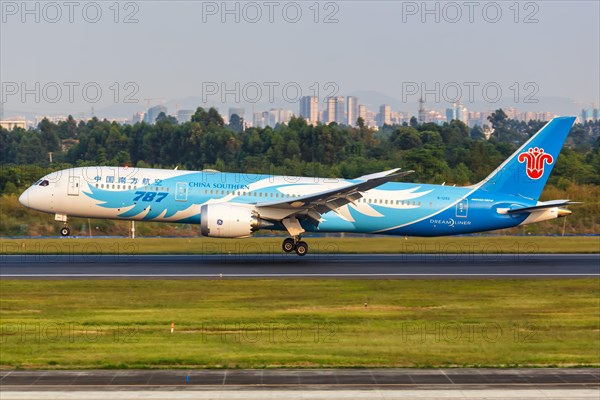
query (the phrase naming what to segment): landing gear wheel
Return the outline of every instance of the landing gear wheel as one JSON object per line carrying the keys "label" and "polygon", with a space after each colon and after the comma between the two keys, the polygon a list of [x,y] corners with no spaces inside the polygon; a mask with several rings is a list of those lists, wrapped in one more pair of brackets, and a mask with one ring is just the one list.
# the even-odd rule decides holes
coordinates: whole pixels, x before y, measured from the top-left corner
{"label": "landing gear wheel", "polygon": [[300,241],[296,243],[295,250],[297,255],[302,256],[306,255],[308,251],[308,245],[307,243],[303,241]]}
{"label": "landing gear wheel", "polygon": [[295,243],[294,245],[294,240],[291,238],[286,238],[283,242],[282,247],[283,251],[287,253],[294,251]]}
{"label": "landing gear wheel", "polygon": [[63,227],[60,231],[61,236],[65,237],[70,235],[70,229],[67,227]]}

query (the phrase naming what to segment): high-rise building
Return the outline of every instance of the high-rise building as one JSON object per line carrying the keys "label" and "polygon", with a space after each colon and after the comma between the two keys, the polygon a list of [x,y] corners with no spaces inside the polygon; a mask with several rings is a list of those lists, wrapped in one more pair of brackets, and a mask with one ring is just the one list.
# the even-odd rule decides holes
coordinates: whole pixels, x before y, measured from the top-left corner
{"label": "high-rise building", "polygon": [[156,122],[156,118],[158,117],[161,112],[163,112],[167,115],[167,109],[165,106],[161,105],[157,105],[148,109],[147,113],[146,113],[144,118],[145,122],[149,123],[150,124],[155,124]]}
{"label": "high-rise building", "polygon": [[454,119],[461,121],[466,124],[468,124],[468,112],[467,108],[463,105],[459,103],[456,106],[456,118]]}
{"label": "high-rise building", "polygon": [[593,111],[590,109],[582,109],[581,112],[581,122],[583,123],[593,120]]}
{"label": "high-rise building", "polygon": [[328,97],[327,100],[326,108],[324,116],[324,120],[326,124],[328,124],[335,121],[335,109],[336,101],[335,97]]}
{"label": "high-rise building", "polygon": [[365,105],[359,105],[358,108],[358,117],[361,118],[362,118],[366,125],[367,117],[367,109]]}
{"label": "high-rise building", "polygon": [[357,97],[352,96],[348,96],[347,98],[347,102],[346,115],[347,119],[346,123],[348,126],[352,126],[356,125],[356,122],[358,118],[358,101]]}
{"label": "high-rise building", "polygon": [[339,124],[346,124],[345,105],[345,100],[343,96],[333,96],[327,98],[326,123],[336,122]]}
{"label": "high-rise building", "polygon": [[315,124],[319,121],[318,97],[314,96],[305,96],[300,99],[300,116],[307,120],[307,122]]}
{"label": "high-rise building", "polygon": [[253,126],[259,128],[263,128],[267,126],[268,125],[269,111],[264,111],[266,112],[262,112],[254,113],[253,118]]}
{"label": "high-rise building", "polygon": [[346,124],[347,119],[346,116],[345,98],[342,96],[337,96],[336,98],[335,115],[335,121],[339,124]]}
{"label": "high-rise building", "polygon": [[452,108],[447,108],[446,111],[446,122],[450,122],[453,120],[457,119],[457,103],[455,102],[452,103]]}
{"label": "high-rise building", "polygon": [[267,114],[268,114],[267,123],[269,126],[274,127],[278,124],[285,124],[289,122],[293,115],[293,110],[281,109],[282,108],[277,109],[273,108],[273,109],[269,110]]}
{"label": "high-rise building", "polygon": [[131,123],[134,124],[141,122],[145,120],[145,113],[143,112],[136,112],[132,117]]}
{"label": "high-rise building", "polygon": [[177,115],[177,119],[179,123],[183,123],[191,121],[192,117],[195,113],[195,111],[193,110],[189,110],[181,109],[183,110],[178,110]]}
{"label": "high-rise building", "polygon": [[0,120],[3,120],[4,118],[4,103],[0,101]]}
{"label": "high-rise building", "polygon": [[391,125],[391,106],[386,104],[382,104],[380,107],[379,116],[379,126],[387,125]]}

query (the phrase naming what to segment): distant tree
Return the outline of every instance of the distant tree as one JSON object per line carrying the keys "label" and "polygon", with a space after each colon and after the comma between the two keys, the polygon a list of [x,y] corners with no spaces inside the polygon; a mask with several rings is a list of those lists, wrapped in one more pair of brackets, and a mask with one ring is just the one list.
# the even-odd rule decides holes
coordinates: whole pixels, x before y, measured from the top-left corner
{"label": "distant tree", "polygon": [[365,127],[365,122],[363,118],[362,117],[358,117],[356,123],[357,126],[362,129],[363,128]]}
{"label": "distant tree", "polygon": [[240,133],[243,131],[243,120],[239,115],[234,113],[233,115],[232,113],[229,123],[229,127],[233,132]]}
{"label": "distant tree", "polygon": [[419,148],[423,146],[423,144],[420,138],[419,132],[415,129],[411,127],[397,127],[393,132],[390,139],[398,148],[402,150],[406,150],[415,148]]}
{"label": "distant tree", "polygon": [[414,128],[418,128],[419,124],[419,123],[416,117],[412,116],[410,119],[409,125]]}
{"label": "distant tree", "polygon": [[445,144],[457,144],[465,140],[470,139],[470,128],[465,124],[461,121],[457,120],[453,120],[448,123],[444,123],[440,130],[440,134]]}
{"label": "distant tree", "polygon": [[41,133],[41,138],[42,144],[45,148],[46,152],[56,152],[59,148],[59,137],[57,132],[58,130],[56,124],[52,123],[46,118],[45,118],[38,124],[38,128]]}
{"label": "distant tree", "polygon": [[168,115],[164,112],[161,112],[157,117],[155,122],[158,123],[162,123],[177,124],[178,122],[176,118],[174,116]]}
{"label": "distant tree", "polygon": [[517,121],[509,120],[506,114],[502,109],[498,109],[487,118],[490,122],[493,129],[492,138],[500,142],[504,142],[514,144],[520,144],[526,137],[526,133],[517,129],[518,125]]}
{"label": "distant tree", "polygon": [[486,138],[484,132],[479,125],[476,124],[471,130],[470,132],[470,136],[472,140],[485,140]]}

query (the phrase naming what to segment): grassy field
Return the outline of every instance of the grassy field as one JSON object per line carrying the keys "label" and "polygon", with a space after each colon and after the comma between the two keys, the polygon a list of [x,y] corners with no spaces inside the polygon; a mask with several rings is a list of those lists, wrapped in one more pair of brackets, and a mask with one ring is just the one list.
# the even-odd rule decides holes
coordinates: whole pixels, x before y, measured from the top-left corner
{"label": "grassy field", "polygon": [[[598,279],[532,280],[393,280],[278,280],[172,281],[152,280],[0,281],[0,368],[225,368],[335,367],[546,366],[600,366],[600,287]],[[169,332],[174,321],[174,333]]]}
{"label": "grassy field", "polygon": [[[600,253],[600,236],[576,237],[506,236],[465,236],[459,237],[425,238],[382,237],[350,238],[325,237],[317,238],[306,237],[311,253],[456,253],[481,254],[504,253],[532,254],[545,253]],[[0,254],[225,254],[229,253],[236,254],[281,254],[281,237],[269,237],[233,240],[205,238],[199,238],[145,238],[132,240],[124,238],[118,239],[12,239],[0,238]]]}

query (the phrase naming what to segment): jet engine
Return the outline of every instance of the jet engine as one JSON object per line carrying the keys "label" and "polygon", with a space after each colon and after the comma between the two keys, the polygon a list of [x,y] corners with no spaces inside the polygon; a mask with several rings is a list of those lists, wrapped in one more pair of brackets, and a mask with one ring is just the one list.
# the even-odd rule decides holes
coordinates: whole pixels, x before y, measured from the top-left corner
{"label": "jet engine", "polygon": [[229,203],[218,203],[216,204],[206,204],[201,207],[201,234],[209,237],[232,238],[239,238],[251,236],[254,231],[258,230],[261,226],[261,221],[258,214],[254,209]]}

